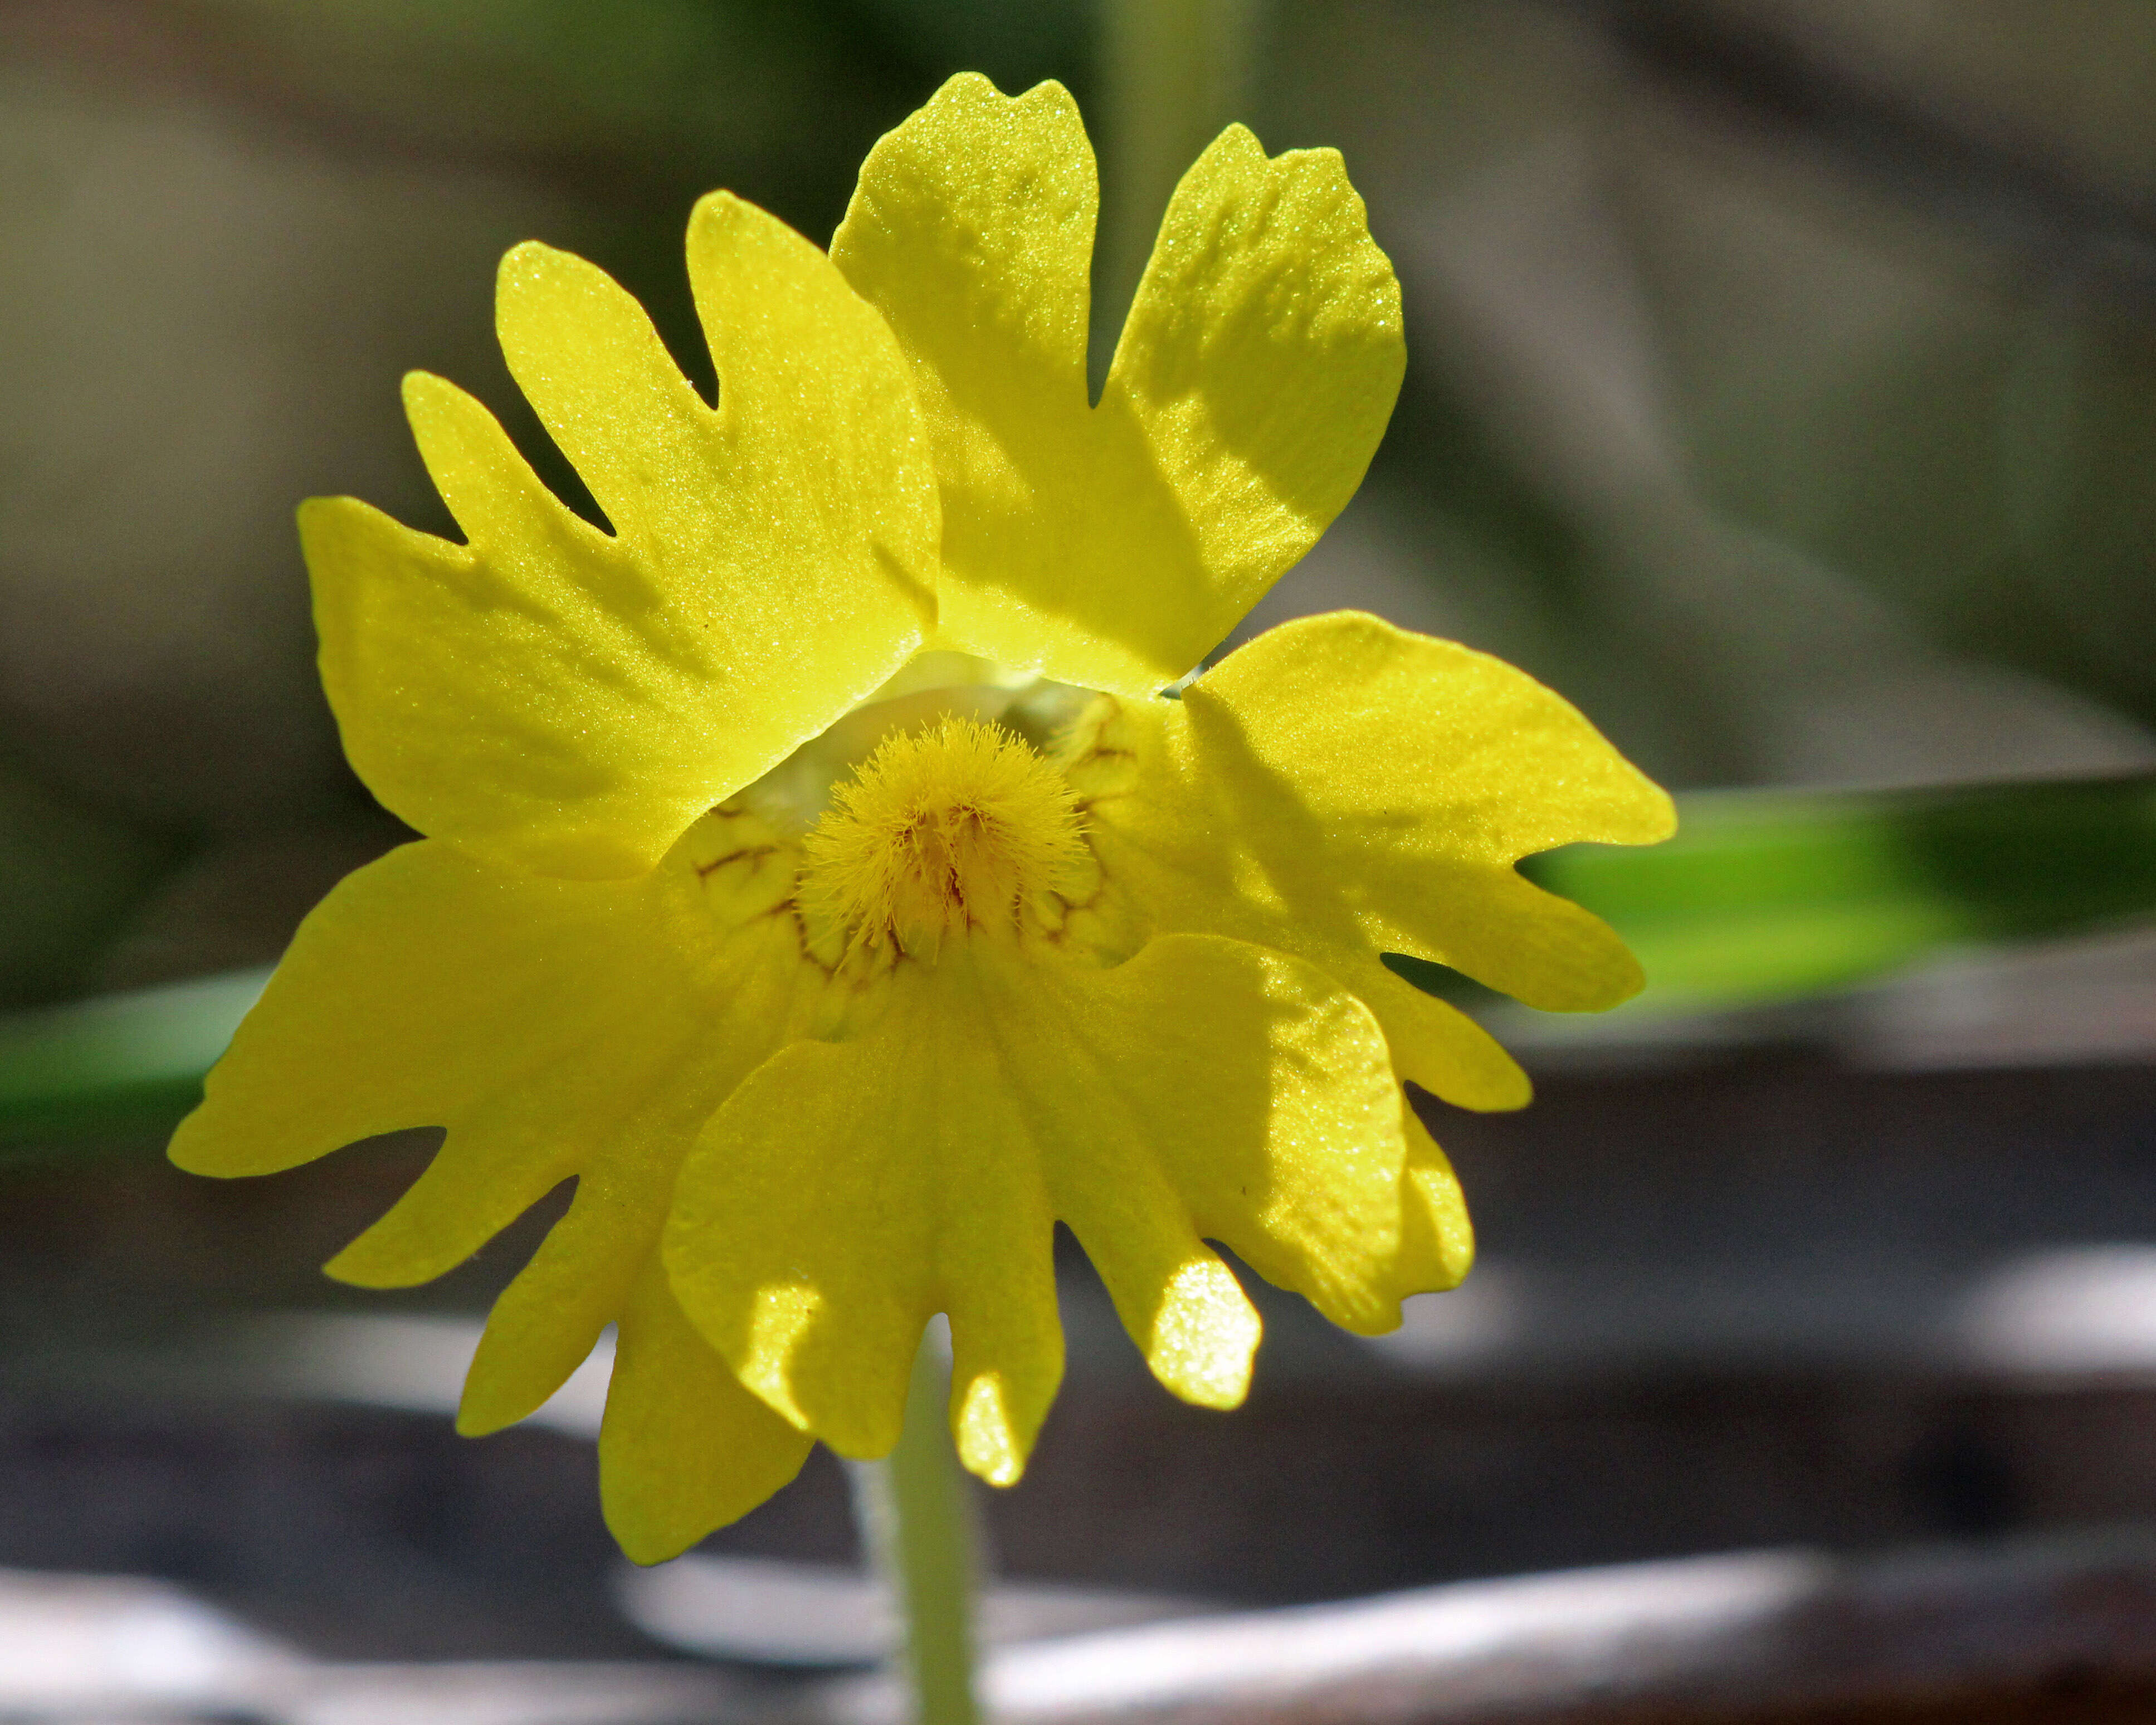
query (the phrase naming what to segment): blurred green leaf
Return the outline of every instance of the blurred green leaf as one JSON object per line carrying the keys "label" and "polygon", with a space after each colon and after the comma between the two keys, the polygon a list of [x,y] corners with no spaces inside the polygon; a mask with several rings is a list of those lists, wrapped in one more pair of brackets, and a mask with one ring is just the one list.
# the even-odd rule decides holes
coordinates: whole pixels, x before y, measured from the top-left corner
{"label": "blurred green leaf", "polygon": [[270,973],[256,970],[222,974],[175,985],[63,1004],[0,1018],[0,1145],[36,1145],[39,1141],[170,1128],[199,1100],[203,1077],[225,1048],[242,1017],[259,996]]}
{"label": "blurred green leaf", "polygon": [[1676,1009],[1786,999],[1846,987],[1887,974],[1941,950],[2085,932],[2156,915],[2156,778],[2138,775],[2105,780],[2017,783],[1944,788],[1817,793],[1778,792],[1708,793],[1681,798],[1682,827],[1675,840],[1649,850],[1579,845],[1528,860],[1524,873],[1609,919],[1635,948],[1650,979],[1642,1004]]}

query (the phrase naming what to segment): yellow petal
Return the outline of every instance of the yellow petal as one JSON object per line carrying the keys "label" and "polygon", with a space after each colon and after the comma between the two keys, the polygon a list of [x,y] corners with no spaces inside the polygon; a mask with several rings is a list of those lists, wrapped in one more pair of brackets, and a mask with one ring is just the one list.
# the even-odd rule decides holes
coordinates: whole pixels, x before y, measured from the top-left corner
{"label": "yellow petal", "polygon": [[611,1180],[603,1173],[582,1175],[572,1206],[495,1303],[467,1374],[455,1423],[463,1435],[485,1435],[523,1420],[543,1404],[589,1355],[605,1327],[622,1316],[632,1289],[654,1258],[668,1184]]}
{"label": "yellow petal", "polygon": [[[705,886],[687,850],[653,874],[627,882],[562,881],[501,868],[439,840],[405,846],[346,880],[311,916],[172,1142],[172,1159],[192,1171],[226,1176],[275,1172],[382,1131],[439,1124],[448,1131],[434,1162],[394,1208],[331,1263],[331,1273],[367,1286],[410,1286],[451,1269],[562,1178],[580,1178],[567,1237],[526,1270],[534,1297],[561,1253],[599,1273],[570,1249],[579,1233],[598,1224],[648,1256],[680,1158],[730,1089],[811,1012],[821,975],[803,962],[790,924],[767,916],[731,928],[706,914]],[[566,1339],[529,1373],[567,1373],[576,1349]],[[596,1329],[591,1311],[572,1307],[568,1327],[587,1336]],[[505,1296],[510,1328],[525,1293]]]}
{"label": "yellow petal", "polygon": [[1532,1083],[1517,1063],[1489,1033],[1462,1011],[1414,988],[1374,958],[1371,952],[1322,954],[1321,942],[1304,936],[1305,950],[1348,983],[1371,1009],[1385,1033],[1398,1076],[1455,1105],[1486,1111],[1522,1108],[1532,1100]]}
{"label": "yellow petal", "polygon": [[665,1250],[678,1296],[697,1325],[772,1407],[849,1456],[879,1456],[896,1442],[913,1356],[929,1316],[950,1312],[954,1356],[952,1402],[966,1465],[991,1479],[1015,1479],[1061,1376],[1062,1350],[1052,1268],[1052,1223],[1035,1147],[1015,1106],[974,980],[962,957],[948,954],[939,966],[899,972],[876,1032],[853,1043],[801,1043],[781,1051],[740,1086],[713,1121],[681,1172]]}
{"label": "yellow petal", "polygon": [[572,884],[495,868],[447,843],[430,841],[405,845],[346,878],[305,920],[269,985],[206,1081],[204,1103],[178,1128],[171,1154],[189,1171],[224,1176],[267,1173],[300,1164],[360,1138],[399,1128],[442,1125],[475,1099],[495,1096],[541,1139],[558,1137],[517,1096],[528,1079],[544,1076],[598,1023],[592,1004],[627,981],[624,951],[654,919],[654,881]]}
{"label": "yellow petal", "polygon": [[1559,697],[1500,660],[1353,613],[1287,624],[1259,638],[1187,687],[1180,701],[1131,703],[1112,716],[1100,752],[1136,756],[1087,798],[1088,830],[1108,877],[1161,928],[1209,930],[1301,954],[1349,984],[1383,1021],[1403,1075],[1464,1106],[1502,1108],[1527,1100],[1525,1077],[1464,1015],[1409,988],[1378,962],[1388,950],[1435,960],[1542,1009],[1593,1010],[1617,1004],[1640,986],[1638,965],[1613,932],[1592,915],[1527,883],[1512,866],[1521,856],[1571,842],[1649,843],[1666,836],[1675,824],[1671,802]]}
{"label": "yellow petal", "polygon": [[619,1322],[615,1359],[598,1445],[601,1500],[608,1528],[632,1561],[649,1564],[674,1558],[706,1534],[754,1509],[795,1476],[808,1455],[810,1441],[742,1388],[732,1372],[685,1322],[654,1260],[639,1279]]}
{"label": "yellow petal", "polygon": [[[1143,1233],[1136,1212],[1156,1168],[1197,1235],[1224,1243],[1266,1280],[1305,1295],[1332,1321],[1358,1331],[1389,1327],[1394,1313],[1380,1285],[1398,1241],[1397,1191],[1404,1155],[1399,1092],[1379,1028],[1358,1001],[1315,968],[1287,955],[1208,935],[1156,939],[1130,963],[1111,970],[1055,969],[1026,989],[1037,1004],[1026,1034],[1057,1055],[1030,1061],[1020,1081],[1037,1115],[1086,1149],[1055,1164],[1056,1206],[1119,1298],[1117,1256]],[[1179,1286],[1170,1314],[1153,1324],[1186,1325],[1186,1307],[1209,1279]],[[1015,987],[1006,1017],[1023,1009]]]}
{"label": "yellow petal", "polygon": [[1460,1185],[1447,1157],[1410,1110],[1403,1106],[1404,1123],[1407,1137],[1407,1154],[1402,1177],[1402,1218],[1399,1251],[1394,1267],[1393,1292],[1401,1297],[1420,1292],[1447,1291],[1456,1286],[1466,1277],[1474,1260],[1474,1237]]}
{"label": "yellow petal", "polygon": [[1158,1378],[1188,1400],[1224,1407],[1241,1399],[1260,1328],[1255,1312],[1204,1236],[1228,1244],[1263,1275],[1306,1294],[1335,1320],[1373,1331],[1391,1323],[1405,1145],[1383,1039],[1365,1010],[1310,965],[1229,941],[1186,936],[1158,941],[1128,964],[1104,971],[1034,949],[973,940],[931,968],[901,969],[874,1027],[855,1041],[789,1047],[741,1086],[685,1163],[665,1250],[677,1293],[693,1321],[770,1404],[846,1454],[876,1455],[896,1440],[913,1348],[931,1312],[950,1312],[954,1348],[953,1416],[968,1466],[999,1482],[1016,1477],[1060,1372],[1050,1244],[1053,1221],[1070,1224]]}
{"label": "yellow petal", "polygon": [[1252,133],[1237,125],[1221,133],[1178,186],[1117,348],[1101,403],[1100,417],[1131,426],[1126,444],[1142,444],[1195,537],[1194,562],[1204,586],[1183,626],[1183,641],[1203,639],[1209,651],[1276,580],[1308,551],[1358,489],[1390,418],[1406,367],[1400,295],[1389,261],[1369,237],[1363,204],[1333,149],[1301,150],[1269,159]]}
{"label": "yellow petal", "polygon": [[444,1147],[403,1199],[332,1263],[333,1274],[377,1286],[418,1282],[453,1266],[560,1178],[577,1177],[576,1200],[495,1306],[467,1381],[459,1428],[488,1432],[527,1415],[557,1389],[610,1322],[621,1331],[600,1462],[610,1522],[633,1557],[655,1562],[759,1502],[798,1470],[806,1443],[746,1392],[679,1317],[657,1269],[656,1243],[679,1164],[701,1127],[740,1077],[813,1015],[822,974],[803,962],[791,923],[731,902],[721,870],[702,870],[737,842],[739,820],[714,816],[657,871],[629,882],[564,881],[501,868],[439,840],[408,845],[347,879],[308,920],[174,1142],[174,1159],[198,1173],[267,1173],[391,1127],[445,1123]]}
{"label": "yellow petal", "polygon": [[636,302],[593,265],[531,243],[504,259],[498,311],[503,347],[517,380],[608,516],[611,536],[581,522],[546,491],[485,409],[439,378],[408,379],[407,406],[424,459],[470,542],[460,547],[410,531],[351,499],[315,500],[302,510],[301,533],[316,588],[325,682],[353,765],[384,803],[421,830],[543,872],[588,879],[626,875],[651,866],[701,812],[762,773],[881,684],[911,654],[930,620],[938,526],[925,438],[902,359],[888,331],[814,246],[773,218],[722,193],[699,203],[688,235],[690,275],[721,384],[716,412],[684,380]]}
{"label": "yellow petal", "polygon": [[1071,98],[1054,83],[1009,100],[970,73],[957,78],[873,149],[831,254],[849,280],[885,314],[909,357],[930,429],[943,508],[941,637],[951,645],[1083,685],[1145,696],[1183,675],[1313,542],[1355,489],[1388,420],[1404,367],[1398,288],[1334,151],[1297,151],[1270,160],[1247,131],[1232,127],[1192,167],[1173,200],[1097,409],[1086,400],[1088,282],[1097,197],[1092,155]]}

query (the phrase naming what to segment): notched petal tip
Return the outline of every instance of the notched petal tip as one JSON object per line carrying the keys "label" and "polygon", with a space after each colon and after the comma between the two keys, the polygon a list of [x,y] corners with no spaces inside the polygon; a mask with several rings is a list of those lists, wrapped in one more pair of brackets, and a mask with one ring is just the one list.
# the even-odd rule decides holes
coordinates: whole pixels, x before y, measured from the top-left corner
{"label": "notched petal tip", "polygon": [[[948,1415],[961,1461],[968,1470],[993,1486],[1009,1486],[1020,1477],[1063,1378],[1065,1353],[1048,1230],[1040,1228],[1034,1250],[974,1249],[952,1264],[952,1296],[945,1301],[953,1343]],[[1034,1232],[1040,1218],[1021,1219],[1007,1215],[983,1221],[982,1230],[998,1226],[1021,1236]]]}
{"label": "notched petal tip", "polygon": [[[1603,975],[1582,983],[1577,1003],[1561,1009],[1584,1012],[1607,1012],[1640,994],[1648,980],[1642,965],[1615,931],[1591,913],[1582,911],[1579,914],[1599,925],[1607,940],[1601,950]],[[1657,842],[1652,839],[1638,839],[1635,843]]]}
{"label": "notched petal tip", "polygon": [[[260,1143],[250,1145],[218,1127],[216,1117],[221,1111],[205,1101],[181,1121],[167,1147],[167,1158],[176,1168],[188,1173],[217,1178],[245,1178],[282,1171],[295,1163],[288,1157],[266,1152]],[[316,1160],[324,1150],[305,1155],[301,1160]]]}
{"label": "notched petal tip", "polygon": [[469,1439],[490,1436],[528,1418],[532,1409],[518,1410],[510,1404],[490,1399],[474,1399],[468,1382],[465,1392],[461,1394],[453,1424],[457,1435]]}
{"label": "notched petal tip", "polygon": [[331,524],[342,512],[352,510],[371,510],[373,506],[348,495],[324,495],[305,497],[295,507],[295,516],[303,535],[332,531]]}
{"label": "notched petal tip", "polygon": [[1004,112],[1045,105],[1076,113],[1076,102],[1067,88],[1058,79],[1045,79],[1015,94],[1007,94],[990,77],[977,70],[964,70],[949,76],[917,113],[901,126],[918,121],[925,115],[970,108],[979,110],[992,116]]}
{"label": "notched petal tip", "polygon": [[1177,1397],[1194,1404],[1223,1410],[1236,1409],[1247,1397],[1255,1354],[1262,1336],[1262,1320],[1232,1273],[1219,1258],[1209,1253],[1178,1269],[1163,1290],[1144,1343],[1145,1358],[1157,1378]]}
{"label": "notched petal tip", "polygon": [[991,1485],[1007,1488],[1022,1477],[1031,1447],[1031,1435],[1022,1433],[1005,1405],[999,1382],[986,1374],[955,1389],[949,1415],[952,1435],[961,1462],[968,1471]]}
{"label": "notched petal tip", "polygon": [[811,1443],[750,1394],[689,1324],[667,1291],[665,1276],[654,1261],[647,1263],[618,1322],[618,1344],[599,1440],[600,1500],[606,1522],[627,1556],[640,1564],[665,1561],[719,1527],[737,1520],[793,1480],[808,1455]]}
{"label": "notched petal tip", "polygon": [[350,1286],[378,1291],[393,1290],[420,1286],[436,1278],[443,1271],[431,1261],[415,1258],[402,1241],[378,1240],[372,1229],[322,1265],[323,1275]]}
{"label": "notched petal tip", "polygon": [[650,1568],[677,1558],[712,1530],[675,1526],[663,1519],[647,1519],[644,1515],[618,1511],[605,1516],[607,1528],[628,1561],[641,1568]]}
{"label": "notched petal tip", "polygon": [[[439,568],[463,563],[466,550],[445,540],[406,527],[367,501],[346,494],[306,497],[295,506],[295,518],[310,579],[313,614],[319,639],[318,656],[326,676],[351,659],[351,629],[367,607],[372,588],[399,552],[409,553],[420,567]],[[327,690],[334,710],[339,692],[333,685]]]}
{"label": "notched petal tip", "polygon": [[1640,795],[1632,835],[1610,841],[1634,845],[1651,845],[1666,841],[1676,835],[1681,821],[1675,800],[1667,791],[1640,774]]}
{"label": "notched petal tip", "polygon": [[1402,1214],[1399,1250],[1393,1266],[1392,1294],[1398,1300],[1419,1293],[1447,1291],[1459,1286],[1467,1277],[1476,1258],[1476,1239],[1461,1185],[1449,1160],[1411,1107],[1404,1104],[1403,1120],[1409,1146],[1401,1186]]}
{"label": "notched petal tip", "polygon": [[720,187],[701,196],[691,208],[686,230],[686,243],[692,273],[706,248],[737,248],[751,237],[788,241],[821,257],[824,249],[786,223],[730,190]]}
{"label": "notched petal tip", "polygon": [[399,379],[400,400],[408,418],[434,409],[449,398],[466,398],[466,393],[448,379],[424,369],[416,368],[406,371]]}

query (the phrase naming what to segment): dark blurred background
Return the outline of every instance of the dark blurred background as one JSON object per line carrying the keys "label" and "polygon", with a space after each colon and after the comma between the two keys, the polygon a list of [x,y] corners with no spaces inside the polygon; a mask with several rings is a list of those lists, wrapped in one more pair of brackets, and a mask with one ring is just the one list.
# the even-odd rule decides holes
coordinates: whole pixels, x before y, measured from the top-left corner
{"label": "dark blurred background", "polygon": [[[292,506],[311,493],[355,492],[417,526],[447,528],[402,424],[397,378],[420,367],[475,389],[572,501],[581,495],[509,383],[490,328],[495,260],[535,235],[596,259],[643,299],[692,377],[703,362],[679,249],[692,198],[723,185],[826,240],[867,146],[956,69],[1069,84],[1087,110],[1106,168],[1096,344],[1104,352],[1173,174],[1226,119],[1249,121],[1268,146],[1338,146],[1405,287],[1410,370],[1363,492],[1252,622],[1352,604],[1499,653],[1554,685],[1673,788],[1925,785],[2156,768],[2156,12],[2133,0],[3,0],[0,61],[0,1004],[24,1007],[266,964],[331,882],[401,836],[344,768],[317,684]],[[1486,1269],[1377,1348],[1326,1333],[1280,1301],[1255,1408],[1224,1423],[1164,1407],[1070,1266],[1075,1376],[1033,1481],[996,1506],[995,1538],[1014,1572],[1250,1603],[1789,1539],[1848,1548],[2156,1515],[2156,942],[2130,929],[2033,951],[1969,952],[1862,993],[1589,1040],[1517,1024],[1545,1099],[1517,1120],[1439,1117],[1483,1224]],[[329,1653],[653,1650],[617,1619],[587,1491],[588,1411],[480,1447],[454,1445],[439,1419],[473,1319],[531,1240],[529,1227],[439,1289],[366,1304],[391,1327],[238,1343],[204,1325],[356,1305],[313,1272],[419,1165],[424,1144],[384,1144],[239,1190],[171,1174],[146,1134],[18,1163],[0,1192],[0,1563],[167,1575]],[[844,1559],[843,1487],[822,1466],[723,1548]]]}
{"label": "dark blurred background", "polygon": [[701,365],[679,249],[688,203],[726,185],[826,239],[865,147],[955,69],[980,67],[1009,90],[1055,75],[1086,103],[1108,162],[1101,290],[1105,345],[1166,181],[1224,116],[1249,119],[1270,147],[1338,145],[1407,287],[1412,372],[1366,492],[1262,615],[1356,603],[1499,652],[1554,683],[1672,786],[1923,781],[2147,765],[2156,687],[2148,565],[2156,492],[2156,134],[2149,117],[2156,25],[2138,5],[1870,0],[1628,5],[1612,0],[1212,0],[1205,32],[1165,27],[1174,6],[1098,16],[1085,0],[494,1],[454,8],[384,0],[15,1],[0,9],[0,338],[9,403],[0,513],[0,990],[18,1001],[272,959],[296,911],[384,834],[341,762],[316,685],[290,508],[306,494],[355,492],[421,526],[446,526],[402,427],[395,379],[423,367],[476,388],[566,490],[575,488],[511,388],[490,334],[493,261],[534,234],[594,257],[643,298],[692,372]]}

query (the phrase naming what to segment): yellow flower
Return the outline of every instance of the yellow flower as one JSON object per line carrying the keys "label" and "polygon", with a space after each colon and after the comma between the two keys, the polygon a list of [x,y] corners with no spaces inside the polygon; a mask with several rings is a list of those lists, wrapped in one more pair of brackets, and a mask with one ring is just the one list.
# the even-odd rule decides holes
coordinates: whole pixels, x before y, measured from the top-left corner
{"label": "yellow flower", "polygon": [[784,1484],[817,1437],[856,1457],[891,1446],[923,1323],[949,1314],[954,1429],[966,1465],[995,1482],[1017,1477],[1061,1374],[1052,1234],[1073,1231],[1160,1381],[1191,1402],[1229,1407],[1245,1394],[1259,1319],[1210,1240],[1356,1332],[1391,1327],[1403,1294],[1456,1283],[1471,1245],[1448,1164],[1404,1104],[1402,1077],[1472,1109],[1518,1106],[1527,1081],[1476,1025],[1384,967],[1388,951],[1440,961],[1541,1008],[1604,1008],[1637,988],[1636,965],[1603,924],[1519,876],[1519,856],[1570,841],[1650,842],[1671,829],[1669,802],[1559,698],[1492,659],[1348,614],[1281,627],[1173,691],[1350,497],[1389,418],[1404,367],[1397,285],[1334,152],[1265,153],[1238,127],[1204,153],[1178,191],[1097,407],[1085,381],[1095,170],[1072,101],[1052,84],[1013,100],[963,76],[875,146],[829,254],[723,193],[694,211],[688,268],[721,384],[716,411],[679,374],[637,305],[591,264],[532,244],[504,260],[499,332],[516,378],[612,524],[594,529],[547,492],[482,406],[434,377],[407,381],[415,436],[467,544],[423,536],[348,498],[303,509],[327,689],[353,764],[384,803],[428,836],[351,876],[309,919],[172,1146],[182,1167],[221,1176],[271,1173],[393,1128],[445,1126],[444,1147],[411,1192],[329,1266],[350,1282],[404,1286],[440,1275],[571,1176],[574,1202],[494,1309],[465,1390],[461,1428],[492,1431],[535,1409],[613,1324],[619,1341],[599,1455],[608,1518],[631,1556],[667,1557]]}

